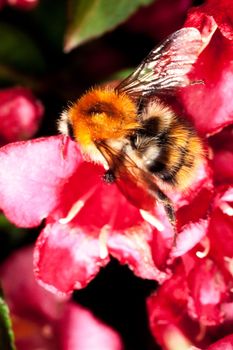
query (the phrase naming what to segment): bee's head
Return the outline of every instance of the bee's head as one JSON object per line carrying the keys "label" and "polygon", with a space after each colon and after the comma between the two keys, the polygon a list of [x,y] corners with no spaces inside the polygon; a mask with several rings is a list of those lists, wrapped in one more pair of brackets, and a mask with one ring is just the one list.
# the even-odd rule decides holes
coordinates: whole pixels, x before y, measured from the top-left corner
{"label": "bee's head", "polygon": [[127,95],[118,93],[118,92],[112,89],[102,88],[97,88],[89,91],[73,104],[71,108],[67,110],[67,120],[71,127],[74,138],[79,144],[85,148],[92,144],[102,140],[113,139],[124,137],[130,132],[128,131],[138,127],[137,116],[137,109],[135,104]]}

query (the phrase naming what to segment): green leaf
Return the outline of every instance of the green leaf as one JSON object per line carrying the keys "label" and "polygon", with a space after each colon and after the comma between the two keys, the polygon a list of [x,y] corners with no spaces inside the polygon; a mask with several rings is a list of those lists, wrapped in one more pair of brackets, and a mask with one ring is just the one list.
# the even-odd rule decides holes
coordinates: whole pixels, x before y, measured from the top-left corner
{"label": "green leaf", "polygon": [[6,23],[0,22],[0,36],[1,40],[0,49],[0,66],[5,66],[15,70],[27,73],[42,73],[45,68],[45,63],[40,51],[33,40],[30,36],[23,32],[18,28],[13,26]]}
{"label": "green leaf", "polygon": [[26,232],[26,229],[21,228],[17,227],[14,225],[1,213],[0,216],[0,232],[3,233],[7,233],[9,237],[13,241],[21,241],[24,236]]}
{"label": "green leaf", "polygon": [[149,4],[154,0],[118,0],[114,1],[110,0],[70,0],[70,22],[67,31],[64,50],[67,52],[79,45],[93,38],[98,37],[114,28],[125,20],[137,10],[139,6]]}
{"label": "green leaf", "polygon": [[123,69],[119,71],[116,72],[109,77],[108,76],[108,81],[115,80],[122,80],[126,78],[135,71],[135,67],[133,68],[129,68]]}
{"label": "green leaf", "polygon": [[12,329],[12,325],[9,313],[9,309],[3,298],[2,293],[1,291],[0,293],[0,341],[1,349],[8,350],[16,350],[14,343],[14,335]]}

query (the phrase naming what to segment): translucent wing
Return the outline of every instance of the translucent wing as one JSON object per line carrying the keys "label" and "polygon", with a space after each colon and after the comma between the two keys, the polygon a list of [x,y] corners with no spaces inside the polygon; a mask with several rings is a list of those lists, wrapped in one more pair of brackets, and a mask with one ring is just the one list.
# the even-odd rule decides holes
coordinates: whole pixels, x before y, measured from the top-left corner
{"label": "translucent wing", "polygon": [[141,209],[150,211],[154,206],[156,200],[160,201],[163,205],[170,221],[175,231],[176,220],[173,206],[170,200],[161,190],[156,183],[155,179],[151,173],[144,171],[138,167],[130,157],[124,152],[119,153],[109,146],[103,141],[102,144],[98,143],[98,147],[101,152],[109,164],[110,170],[114,175],[115,180],[119,188],[126,198],[134,205]]}
{"label": "translucent wing", "polygon": [[151,51],[149,54],[132,74],[120,83],[120,85],[116,89],[122,92],[126,92],[130,95],[138,95],[145,96],[179,87],[187,86],[190,82],[187,76],[188,73],[197,59],[202,47],[202,42],[200,32],[195,28],[189,27],[191,28],[184,28],[177,31],[170,36],[160,45]]}

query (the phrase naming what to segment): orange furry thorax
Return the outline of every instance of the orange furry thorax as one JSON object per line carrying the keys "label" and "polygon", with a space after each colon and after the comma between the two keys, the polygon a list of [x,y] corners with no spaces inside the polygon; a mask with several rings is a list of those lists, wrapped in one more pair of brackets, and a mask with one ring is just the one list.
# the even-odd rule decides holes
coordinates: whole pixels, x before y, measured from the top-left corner
{"label": "orange furry thorax", "polygon": [[137,121],[137,108],[132,99],[125,94],[121,93],[109,88],[96,88],[90,90],[79,99],[74,104],[69,111],[69,118],[72,124],[75,138],[77,142],[79,142],[81,146],[87,146],[93,143],[103,140],[120,138],[124,137],[133,129],[137,128],[139,125]]}

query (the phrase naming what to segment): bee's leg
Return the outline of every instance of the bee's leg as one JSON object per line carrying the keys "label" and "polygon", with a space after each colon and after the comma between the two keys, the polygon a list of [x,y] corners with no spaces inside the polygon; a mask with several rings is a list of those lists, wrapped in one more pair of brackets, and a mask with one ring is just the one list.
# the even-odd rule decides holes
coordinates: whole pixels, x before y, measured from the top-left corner
{"label": "bee's leg", "polygon": [[174,208],[170,200],[161,190],[157,190],[157,194],[158,198],[163,204],[169,219],[169,220],[173,226],[174,225],[176,224],[176,219],[175,215]]}
{"label": "bee's leg", "polygon": [[156,194],[159,201],[162,202],[163,205],[166,212],[168,216],[168,218],[173,228],[174,232],[174,245],[176,244],[177,232],[176,220],[175,211],[172,203],[168,197],[159,189],[157,187],[156,192]]}
{"label": "bee's leg", "polygon": [[104,183],[105,181],[107,184],[111,184],[115,182],[116,181],[116,177],[113,170],[112,169],[108,169],[103,176]]}

